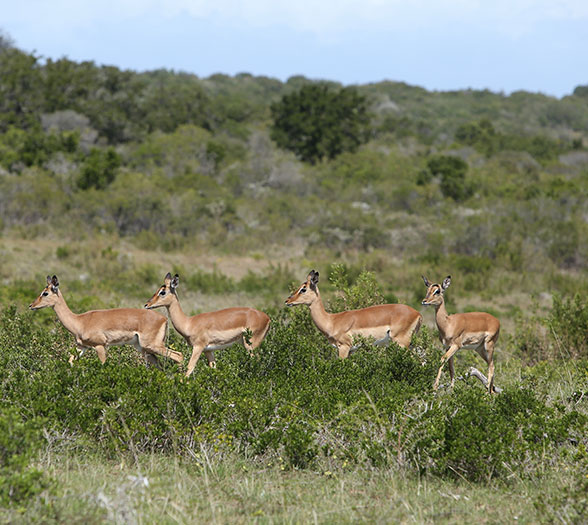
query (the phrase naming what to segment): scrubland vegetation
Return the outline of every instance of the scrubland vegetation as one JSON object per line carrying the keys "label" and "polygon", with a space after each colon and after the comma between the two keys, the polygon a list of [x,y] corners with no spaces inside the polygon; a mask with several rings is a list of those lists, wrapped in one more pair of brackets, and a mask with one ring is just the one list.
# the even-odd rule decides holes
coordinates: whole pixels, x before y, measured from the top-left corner
{"label": "scrubland vegetation", "polygon": [[[200,77],[171,71],[136,72],[64,59],[53,61],[24,53],[0,37],[0,428],[0,520],[8,522],[327,522],[462,522],[585,523],[588,506],[588,205],[588,98],[586,85],[561,99],[523,92],[506,95],[486,91],[430,92],[394,81],[349,88],[294,76],[286,82],[248,75]],[[217,369],[211,371],[201,359],[192,377],[182,382],[183,367],[161,359],[162,370],[146,367],[134,348],[111,349],[103,367],[91,352],[69,367],[74,341],[50,311],[29,312],[27,306],[43,288],[47,273],[59,275],[62,292],[73,311],[145,304],[168,271],[182,275],[182,307],[192,313],[237,305],[258,307],[272,317],[270,332],[254,358],[238,345],[217,353]],[[375,348],[366,341],[347,360],[339,360],[304,308],[285,309],[282,302],[312,267],[322,271],[321,290],[331,312],[398,300],[422,311],[425,322],[410,348]],[[465,348],[456,354],[456,388],[431,391],[441,353],[432,312],[421,307],[424,273],[431,280],[454,277],[446,298],[449,312],[484,310],[500,318],[502,328],[495,355],[499,395],[489,396],[475,378],[464,378],[470,365],[486,371],[479,357]],[[290,103],[319,99],[329,107],[329,120],[315,122]],[[334,134],[338,103],[357,104],[360,119]],[[293,144],[277,117],[315,140]],[[188,357],[191,351],[171,327],[167,345]]]}

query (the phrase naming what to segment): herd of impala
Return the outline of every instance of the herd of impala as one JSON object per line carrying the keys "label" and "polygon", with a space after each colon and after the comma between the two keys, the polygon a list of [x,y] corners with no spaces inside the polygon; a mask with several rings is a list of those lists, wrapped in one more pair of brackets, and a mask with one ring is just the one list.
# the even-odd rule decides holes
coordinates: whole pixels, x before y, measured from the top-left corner
{"label": "herd of impala", "polygon": [[[240,341],[251,354],[261,344],[268,332],[270,321],[269,315],[252,308],[237,307],[189,316],[181,308],[177,293],[180,276],[167,273],[163,283],[145,305],[145,309],[123,308],[90,311],[80,314],[73,313],[69,308],[59,288],[59,281],[55,275],[47,277],[47,284],[38,297],[29,307],[34,310],[52,306],[61,323],[74,335],[79,358],[87,348],[94,348],[101,362],[105,363],[107,346],[131,344],[141,352],[148,363],[157,365],[156,355],[166,356],[179,363],[183,361],[183,354],[166,348],[167,318],[153,309],[164,306],[174,327],[192,348],[192,354],[187,367],[186,376],[190,376],[200,356],[204,351],[210,367],[215,368],[214,352]],[[338,350],[340,358],[346,358],[353,349],[354,336],[372,337],[377,345],[393,341],[406,348],[422,324],[422,315],[410,306],[399,304],[379,305],[331,314],[325,310],[318,287],[319,273],[312,270],[304,281],[284,302],[289,306],[304,304],[309,307],[312,319],[318,328]],[[435,306],[435,317],[440,339],[445,349],[433,388],[438,388],[444,364],[448,362],[452,387],[454,383],[454,354],[461,348],[475,349],[488,365],[488,392],[494,392],[494,372],[493,351],[501,328],[498,319],[488,313],[474,312],[449,315],[444,304],[444,291],[450,286],[451,278],[447,277],[441,284],[431,283],[423,276],[427,291],[422,304]]]}

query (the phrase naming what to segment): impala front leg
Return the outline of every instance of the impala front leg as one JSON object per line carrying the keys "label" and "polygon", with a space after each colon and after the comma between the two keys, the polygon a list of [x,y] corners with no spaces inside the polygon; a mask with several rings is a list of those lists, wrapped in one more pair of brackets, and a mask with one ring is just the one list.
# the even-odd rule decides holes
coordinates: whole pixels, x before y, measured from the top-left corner
{"label": "impala front leg", "polygon": [[77,355],[73,354],[69,357],[68,361],[71,366],[73,366],[74,361],[75,361],[82,357],[82,356],[86,349],[85,347],[78,345],[76,345],[76,347]]}
{"label": "impala front leg", "polygon": [[98,356],[102,364],[104,364],[106,360],[107,356],[106,350],[105,346],[99,345],[95,347]]}
{"label": "impala front leg", "polygon": [[460,347],[460,345],[452,344],[447,352],[442,356],[441,361],[441,365],[438,371],[437,377],[433,386],[434,390],[438,389],[440,378],[445,362],[452,358],[457,351]]}
{"label": "impala front leg", "polygon": [[189,377],[192,373],[204,348],[204,345],[199,345],[197,346],[193,346],[193,351],[187,367],[186,377]]}

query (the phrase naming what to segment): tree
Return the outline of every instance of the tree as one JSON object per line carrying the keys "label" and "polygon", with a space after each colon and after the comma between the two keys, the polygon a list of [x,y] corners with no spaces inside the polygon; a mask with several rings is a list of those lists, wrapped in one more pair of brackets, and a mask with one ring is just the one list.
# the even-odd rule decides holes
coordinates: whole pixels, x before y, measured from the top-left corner
{"label": "tree", "polygon": [[457,201],[465,200],[471,193],[471,187],[466,184],[465,177],[468,167],[467,163],[459,157],[444,155],[440,155],[430,158],[427,165],[432,175],[441,175],[440,189],[445,197],[449,197]]}
{"label": "tree", "polygon": [[112,147],[105,150],[101,150],[93,148],[86,159],[78,180],[78,187],[83,190],[91,188],[102,190],[106,188],[115,178],[122,161],[120,157]]}
{"label": "tree", "polygon": [[280,102],[272,104],[271,111],[273,122],[271,136],[278,146],[292,151],[304,161],[314,164],[325,157],[331,159],[346,151],[354,151],[367,140],[367,129],[369,122],[366,99],[353,88],[343,88],[337,91],[332,90],[326,83],[306,85],[298,91],[283,97]]}
{"label": "tree", "polygon": [[27,129],[38,125],[40,112],[42,105],[41,73],[37,57],[9,47],[4,47],[0,55],[0,133],[4,132],[12,125]]}

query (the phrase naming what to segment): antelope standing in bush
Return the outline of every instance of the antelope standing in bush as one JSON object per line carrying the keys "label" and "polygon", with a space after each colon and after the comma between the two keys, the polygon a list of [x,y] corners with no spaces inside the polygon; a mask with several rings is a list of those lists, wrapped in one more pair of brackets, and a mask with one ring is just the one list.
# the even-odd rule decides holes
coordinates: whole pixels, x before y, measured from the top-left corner
{"label": "antelope standing in bush", "polygon": [[[255,309],[246,307],[237,307],[224,309],[217,311],[188,316],[182,311],[176,291],[179,284],[179,277],[177,273],[173,278],[169,272],[164,279],[164,283],[144,306],[148,309],[166,306],[173,326],[184,338],[192,348],[192,354],[187,367],[186,377],[190,376],[202,352],[204,351],[210,367],[215,368],[214,350],[225,348],[237,342],[242,342],[252,355],[254,350],[261,344],[269,329],[270,319],[268,315]],[[249,329],[251,338],[244,336]]]}
{"label": "antelope standing in bush", "polygon": [[[47,276],[47,284],[38,297],[28,308],[35,310],[48,307],[53,308],[59,320],[69,332],[74,335],[80,358],[86,348],[94,348],[101,362],[104,363],[107,357],[107,350],[108,346],[132,345],[139,350],[150,364],[157,365],[157,360],[154,354],[168,357],[179,363],[183,361],[183,355],[178,352],[168,350],[164,343],[167,330],[167,321],[164,315],[154,312],[149,312],[141,309],[123,308],[90,311],[80,314],[76,314],[71,311],[59,289],[59,282],[57,276]],[[70,356],[69,363],[73,364],[74,356]]]}
{"label": "antelope standing in bush", "polygon": [[355,310],[351,310],[333,314],[326,312],[318,288],[319,273],[313,270],[308,274],[306,281],[292,294],[286,299],[285,304],[289,306],[304,304],[309,306],[312,318],[316,326],[328,339],[331,344],[337,348],[340,358],[346,358],[353,348],[353,336],[371,337],[375,339],[375,344],[386,344],[392,340],[405,348],[409,346],[413,334],[417,332],[422,322],[422,315],[411,307],[403,304],[393,304],[377,305]]}
{"label": "antelope standing in bush", "polygon": [[431,283],[423,276],[424,283],[427,287],[427,293],[421,304],[428,306],[434,306],[436,323],[439,331],[439,337],[446,351],[441,360],[441,364],[434,385],[434,390],[438,388],[443,366],[448,360],[452,388],[454,384],[454,369],[453,356],[461,348],[475,349],[478,354],[488,363],[488,389],[490,393],[494,392],[494,363],[493,359],[494,347],[499,335],[500,321],[493,316],[484,312],[457,313],[452,315],[447,314],[444,301],[444,292],[451,283],[451,276],[446,277],[441,284]]}

